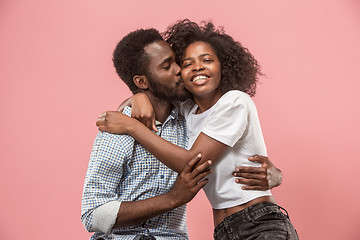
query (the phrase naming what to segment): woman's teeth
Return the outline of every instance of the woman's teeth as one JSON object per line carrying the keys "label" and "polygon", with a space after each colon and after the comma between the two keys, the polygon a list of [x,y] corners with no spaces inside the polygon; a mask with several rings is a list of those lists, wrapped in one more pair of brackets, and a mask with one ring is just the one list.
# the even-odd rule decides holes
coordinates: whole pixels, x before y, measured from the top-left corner
{"label": "woman's teeth", "polygon": [[205,76],[196,76],[193,80],[193,82],[197,82],[202,81],[207,79],[207,77]]}

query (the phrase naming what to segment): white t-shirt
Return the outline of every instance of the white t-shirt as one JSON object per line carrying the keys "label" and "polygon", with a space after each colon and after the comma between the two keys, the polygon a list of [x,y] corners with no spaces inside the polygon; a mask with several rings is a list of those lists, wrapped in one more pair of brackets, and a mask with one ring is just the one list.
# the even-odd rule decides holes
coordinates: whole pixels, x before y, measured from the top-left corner
{"label": "white t-shirt", "polygon": [[199,114],[195,114],[198,106],[194,101],[189,100],[180,105],[180,109],[186,119],[189,142],[188,148],[190,149],[201,132],[212,138],[229,146],[216,162],[212,165],[212,173],[208,176],[209,182],[204,188],[207,197],[214,209],[221,209],[235,206],[246,203],[256,198],[263,196],[271,195],[271,191],[241,190],[242,184],[236,183],[232,174],[236,166],[250,166],[259,167],[260,164],[248,161],[248,157],[257,154],[267,156],[266,148],[262,133],[260,124],[257,113],[256,106],[248,94],[237,90],[232,90],[223,95],[209,110]]}

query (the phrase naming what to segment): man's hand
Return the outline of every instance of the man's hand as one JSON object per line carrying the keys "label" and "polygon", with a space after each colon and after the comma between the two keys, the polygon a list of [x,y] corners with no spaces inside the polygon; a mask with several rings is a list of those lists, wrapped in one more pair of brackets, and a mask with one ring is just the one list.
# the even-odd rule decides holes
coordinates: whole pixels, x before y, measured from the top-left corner
{"label": "man's hand", "polygon": [[175,201],[177,206],[180,206],[187,203],[193,199],[198,192],[208,181],[208,179],[202,179],[212,172],[209,168],[211,166],[212,162],[209,160],[198,166],[194,168],[201,159],[201,154],[199,154],[191,160],[188,163],[183,170],[178,176],[173,188],[169,193],[171,195],[171,199]]}
{"label": "man's hand", "polygon": [[236,177],[242,177],[240,178],[236,178],[235,181],[242,184],[247,185],[242,187],[242,189],[247,190],[267,190],[280,185],[282,181],[282,172],[272,164],[268,157],[256,155],[247,159],[253,162],[257,162],[261,163],[262,167],[236,167],[236,168],[233,174]]}

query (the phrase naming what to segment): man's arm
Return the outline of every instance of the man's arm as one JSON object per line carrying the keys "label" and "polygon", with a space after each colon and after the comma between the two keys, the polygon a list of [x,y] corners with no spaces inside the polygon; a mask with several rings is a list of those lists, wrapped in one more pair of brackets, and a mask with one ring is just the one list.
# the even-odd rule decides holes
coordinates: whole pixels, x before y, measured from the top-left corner
{"label": "man's arm", "polygon": [[201,158],[200,154],[193,158],[178,176],[173,188],[172,188],[170,192],[144,200],[128,202],[123,201],[117,214],[116,224],[114,224],[114,228],[130,226],[136,224],[141,223],[156,216],[183,205],[189,202],[208,181],[207,179],[201,180],[210,173],[210,169],[211,161],[207,161],[198,167],[194,168]]}
{"label": "man's arm", "polygon": [[128,137],[118,137],[110,134],[98,132],[94,142],[86,175],[83,192],[81,210],[82,214],[81,219],[87,231],[92,232],[110,232],[116,218],[116,212],[113,212],[118,210],[121,203],[118,201],[119,197],[116,190],[119,182],[122,177],[122,167],[126,158],[126,152],[121,147],[121,141],[126,140],[132,140]]}
{"label": "man's arm", "polygon": [[282,181],[282,174],[281,170],[275,167],[268,157],[256,155],[248,158],[251,161],[261,163],[262,167],[236,167],[236,168],[233,174],[236,177],[242,177],[234,179],[238,183],[244,184],[247,186],[243,186],[243,190],[266,190],[271,189],[280,185]]}
{"label": "man's arm", "polygon": [[[86,177],[82,201],[82,220],[87,231],[92,232],[99,232],[110,233],[113,228],[129,226],[140,223],[153,217],[180,206],[191,200],[196,194],[207,182],[207,180],[200,181],[210,172],[209,167],[212,163],[208,161],[194,169],[194,165],[202,158],[198,156],[190,161],[188,166],[178,177],[172,189],[167,193],[144,200],[128,202],[129,201],[119,201],[119,197],[116,193],[116,189],[121,179],[125,156],[126,151],[122,148],[121,143],[117,142],[120,137],[105,133],[99,133],[95,141]],[[131,138],[128,135],[123,138],[128,138],[127,141]]]}

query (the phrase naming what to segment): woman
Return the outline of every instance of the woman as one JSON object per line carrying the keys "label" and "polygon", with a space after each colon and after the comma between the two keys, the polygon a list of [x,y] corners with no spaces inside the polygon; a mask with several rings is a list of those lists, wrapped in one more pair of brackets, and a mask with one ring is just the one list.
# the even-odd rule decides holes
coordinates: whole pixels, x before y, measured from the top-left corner
{"label": "woman", "polygon": [[255,163],[249,161],[248,157],[257,154],[266,156],[266,149],[255,105],[250,97],[255,94],[257,78],[260,73],[260,68],[254,58],[247,49],[243,47],[220,29],[215,29],[212,23],[208,23],[201,27],[195,23],[188,20],[184,20],[169,28],[166,35],[176,54],[178,63],[182,68],[181,75],[187,90],[191,93],[193,98],[181,104],[180,109],[186,119],[189,139],[189,150],[185,150],[170,143],[154,134],[139,122],[126,116],[122,117],[122,127],[111,132],[131,135],[161,161],[175,171],[180,172],[191,158],[200,152],[204,160],[209,159],[213,160],[212,173],[209,177],[209,181],[204,190],[213,208],[215,230],[214,239],[254,239],[258,238],[281,239],[298,239],[296,232],[288,217],[280,211],[270,191],[243,191],[241,186],[233,181],[232,172],[235,166],[255,166]]}

